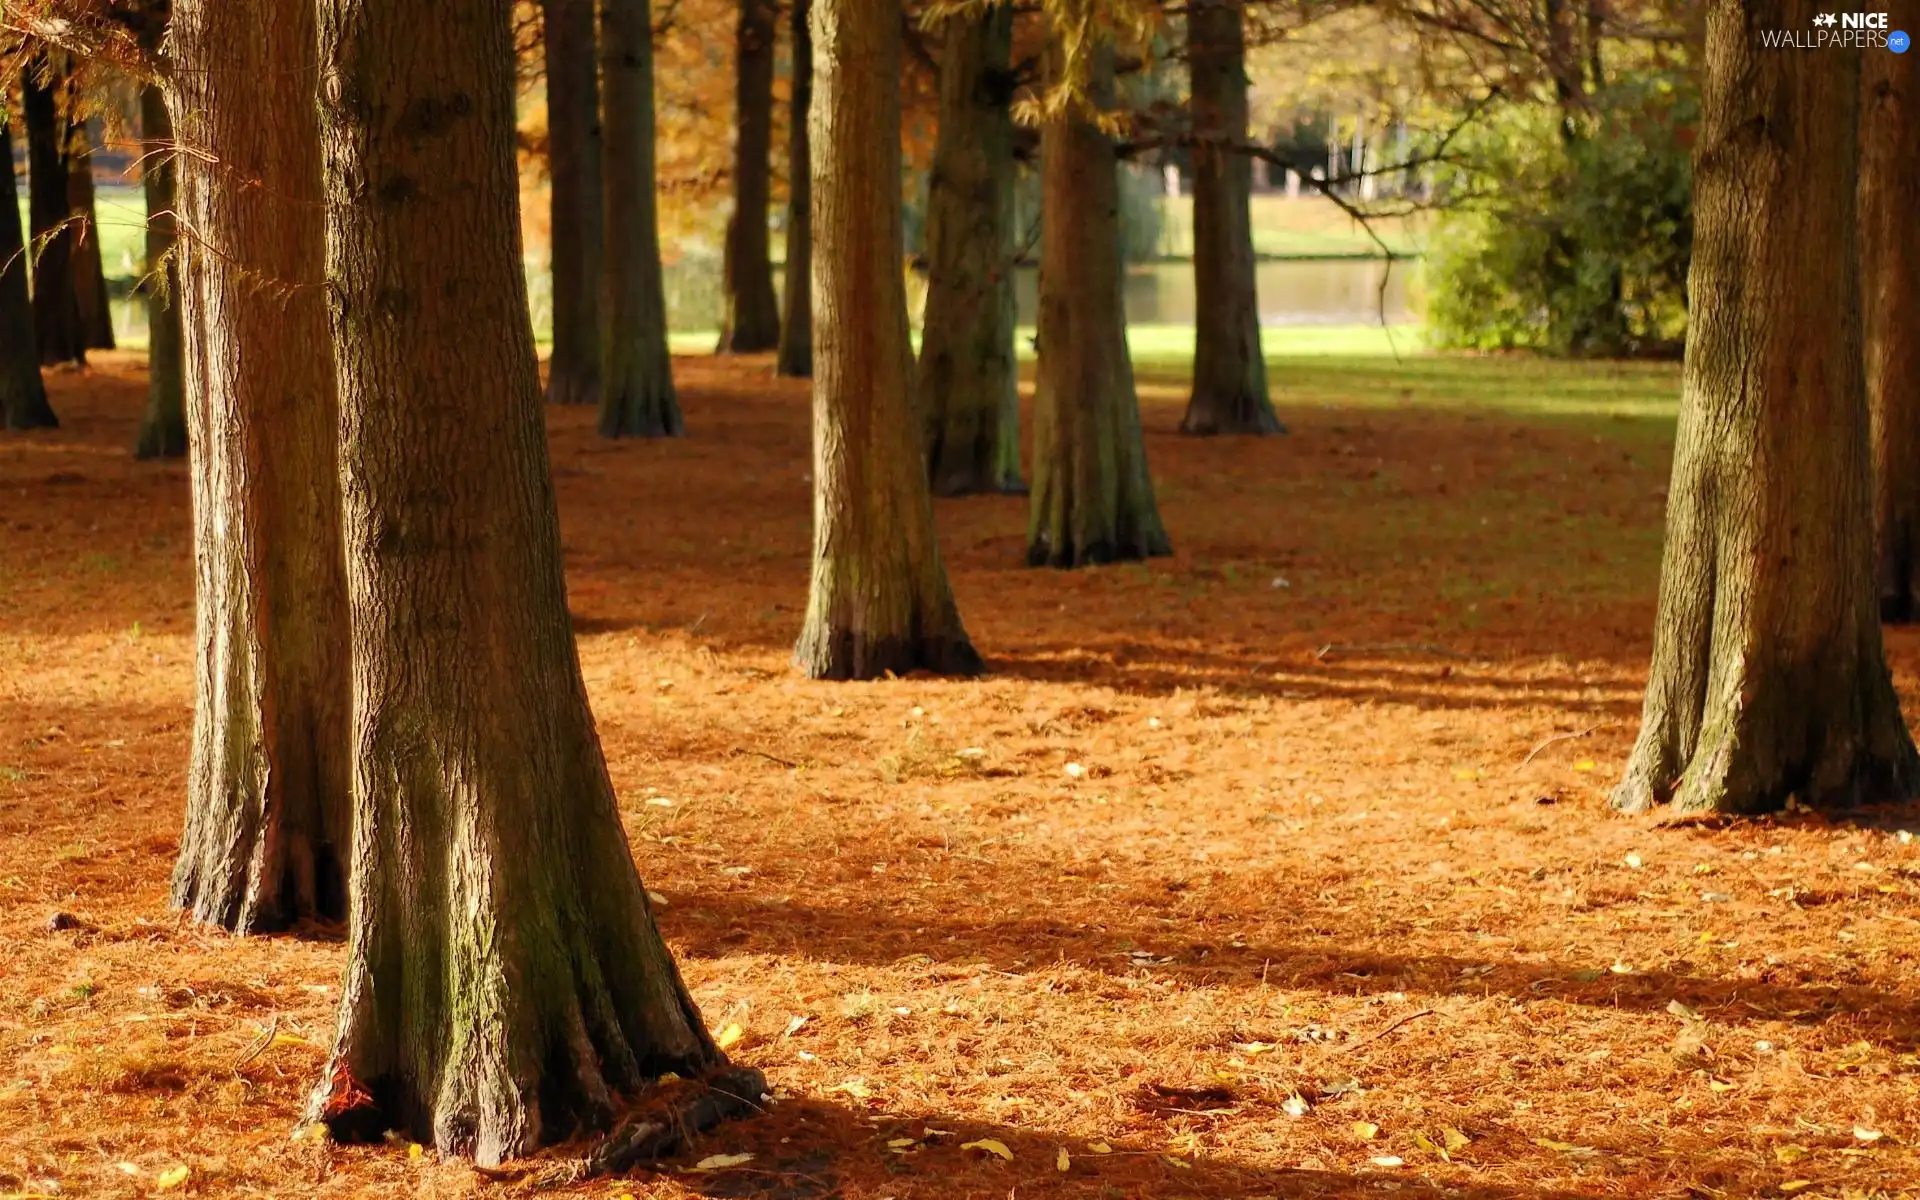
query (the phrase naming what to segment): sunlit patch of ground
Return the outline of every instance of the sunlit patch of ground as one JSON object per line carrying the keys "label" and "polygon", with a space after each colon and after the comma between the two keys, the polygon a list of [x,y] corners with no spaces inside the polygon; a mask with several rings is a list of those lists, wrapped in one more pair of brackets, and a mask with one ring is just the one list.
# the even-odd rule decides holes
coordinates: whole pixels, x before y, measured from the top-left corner
{"label": "sunlit patch of ground", "polygon": [[[690,439],[662,445],[600,442],[587,412],[551,414],[580,652],[637,857],[688,979],[715,1029],[737,1026],[736,1056],[765,1069],[779,1098],[764,1118],[722,1129],[668,1172],[565,1189],[584,1196],[976,1197],[1893,1195],[1920,1177],[1920,973],[1915,970],[1920,854],[1900,814],[1672,830],[1607,814],[1603,796],[1630,746],[1649,643],[1675,371],[1486,360],[1283,360],[1272,376],[1293,436],[1260,442],[1179,439],[1177,382],[1146,367],[1148,445],[1176,558],[1073,574],[1022,569],[1023,501],[1012,497],[942,502],[942,540],[968,624],[994,671],[980,682],[806,683],[786,666],[807,584],[807,391],[756,363],[680,362]],[[190,724],[191,584],[185,468],[130,459],[144,387],[134,358],[105,356],[100,370],[51,380],[65,429],[0,442],[0,1194],[438,1196],[522,1193],[550,1164],[493,1180],[406,1148],[338,1149],[290,1136],[326,1045],[344,949],[334,940],[230,939],[181,925],[166,905]],[[1912,712],[1920,641],[1896,631],[1890,646]],[[690,1170],[705,1155],[754,1154],[722,1170]]]}

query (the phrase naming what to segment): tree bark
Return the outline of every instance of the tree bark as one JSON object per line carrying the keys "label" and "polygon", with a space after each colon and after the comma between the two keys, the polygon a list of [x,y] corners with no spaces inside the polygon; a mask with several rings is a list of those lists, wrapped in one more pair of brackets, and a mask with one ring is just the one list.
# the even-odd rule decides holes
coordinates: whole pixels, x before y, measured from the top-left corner
{"label": "tree bark", "polygon": [[727,231],[723,266],[725,301],[724,324],[719,349],[723,353],[748,353],[776,349],[779,339],[779,312],[772,284],[768,224],[773,79],[775,64],[775,10],[772,0],[740,0],[736,45],[736,140],[733,172],[734,207]]}
{"label": "tree bark", "polygon": [[943,674],[975,674],[982,666],[960,621],[940,554],[911,393],[912,362],[901,265],[900,120],[901,14],[900,0],[815,0],[812,15],[817,90],[811,116],[815,248],[814,531],[812,585],[795,660],[811,678],[871,678],[925,668]]}
{"label": "tree bark", "polygon": [[594,0],[543,0],[550,179],[550,244],[552,287],[552,349],[549,360],[547,399],[562,404],[598,404],[601,364],[603,231],[602,138]]}
{"label": "tree bark", "polygon": [[1856,255],[1856,132],[1861,56],[1850,53],[1784,53],[1762,49],[1760,30],[1808,28],[1819,7],[1810,0],[1714,0],[1707,13],[1702,115],[1695,170],[1696,231],[1689,289],[1692,298],[1654,652],[1640,735],[1613,804],[1630,812],[1668,801],[1679,812],[1755,813],[1778,809],[1793,797],[1812,807],[1907,799],[1920,770],[1885,663],[1875,605],[1866,405]]}
{"label": "tree bark", "polygon": [[1010,4],[947,18],[940,62],[939,122],[927,203],[928,290],[917,374],[919,400],[926,424],[928,473],[935,495],[1025,491],[1020,472],[1014,282],[1014,179],[1011,50],[1014,11]]}
{"label": "tree bark", "polygon": [[354,666],[354,822],[348,962],[334,1051],[313,1107],[338,1138],[372,1137],[387,1127],[488,1165],[608,1121],[618,1093],[633,1092],[666,1071],[695,1076],[722,1062],[650,917],[594,728],[569,623],[555,503],[520,257],[510,8],[493,0],[320,0],[318,37],[331,325],[340,392],[341,468]]}
{"label": "tree bark", "polygon": [[783,301],[776,374],[792,377],[811,377],[813,367],[812,350],[811,262],[812,258],[810,141],[808,129],[812,90],[812,42],[809,28],[810,0],[793,0],[790,17],[791,43],[791,91],[789,107],[788,186]]}
{"label": "tree bark", "polygon": [[685,432],[672,377],[655,197],[655,126],[651,28],[648,0],[602,0],[603,63],[606,92],[606,288],[608,320],[602,375],[601,434],[609,438],[679,436]]}
{"label": "tree bark", "polygon": [[1920,212],[1920,55],[1873,52],[1862,55],[1864,82],[1861,161],[1861,261],[1866,383],[1872,420],[1878,551],[1878,586],[1882,619],[1902,623],[1920,618],[1920,335],[1920,249],[1913,236],[1914,213]]}
{"label": "tree bark", "polygon": [[[1042,222],[1032,499],[1028,538],[1028,565],[1069,567],[1171,553],[1153,495],[1126,337],[1116,154],[1110,138],[1078,108],[1047,119],[1042,129]],[[1094,49],[1089,89],[1090,102],[1108,109],[1113,99],[1113,51],[1110,45]],[[1048,55],[1058,61],[1057,29]]]}
{"label": "tree bark", "polygon": [[183,332],[178,288],[179,274],[175,262],[177,189],[172,127],[163,90],[147,84],[141,88],[142,182],[147,215],[144,288],[148,316],[149,338],[148,398],[134,451],[139,459],[182,456],[188,451],[184,399]]}
{"label": "tree bark", "polygon": [[33,249],[32,276],[35,329],[42,365],[85,364],[86,338],[75,284],[74,253],[76,231],[69,218],[68,171],[62,152],[64,140],[56,93],[61,84],[60,74],[44,59],[22,72],[22,109],[28,144],[29,180],[29,225]]}
{"label": "tree bark", "polygon": [[84,122],[74,121],[69,124],[64,156],[68,169],[68,204],[76,232],[73,254],[75,296],[80,309],[83,332],[88,349],[115,349],[110,300],[105,280],[91,158],[93,150],[91,136]]}
{"label": "tree bark", "polygon": [[1193,152],[1193,220],[1196,335],[1193,388],[1180,431],[1191,435],[1284,433],[1270,401],[1261,339],[1250,212],[1251,158],[1227,148],[1247,142],[1249,121],[1242,0],[1199,0],[1188,12],[1191,114],[1196,140]]}
{"label": "tree bark", "polygon": [[177,257],[192,470],[198,658],[186,821],[173,883],[174,902],[197,918],[240,932],[272,930],[306,919],[340,920],[347,914],[343,866],[349,841],[349,678],[336,453],[336,403],[325,310],[312,7],[234,4],[228,0],[174,0],[170,39],[176,63],[169,102],[177,121],[179,211],[194,236],[180,241]]}
{"label": "tree bark", "polygon": [[59,427],[57,419],[48,402],[40,371],[33,308],[28,286],[29,269],[19,215],[10,126],[4,106],[0,104],[0,159],[4,159],[5,187],[0,193],[0,428],[12,430]]}

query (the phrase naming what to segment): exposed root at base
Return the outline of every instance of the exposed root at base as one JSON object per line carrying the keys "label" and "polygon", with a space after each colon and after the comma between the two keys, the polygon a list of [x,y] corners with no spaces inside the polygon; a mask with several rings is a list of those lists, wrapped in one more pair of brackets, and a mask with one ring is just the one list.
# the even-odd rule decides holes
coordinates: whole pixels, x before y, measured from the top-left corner
{"label": "exposed root at base", "polygon": [[704,1077],[702,1090],[685,1098],[664,1113],[655,1112],[621,1127],[600,1141],[579,1166],[577,1179],[623,1173],[639,1165],[668,1157],[684,1149],[693,1139],[726,1121],[760,1111],[760,1099],[766,1090],[766,1079],[758,1069],[730,1066]]}

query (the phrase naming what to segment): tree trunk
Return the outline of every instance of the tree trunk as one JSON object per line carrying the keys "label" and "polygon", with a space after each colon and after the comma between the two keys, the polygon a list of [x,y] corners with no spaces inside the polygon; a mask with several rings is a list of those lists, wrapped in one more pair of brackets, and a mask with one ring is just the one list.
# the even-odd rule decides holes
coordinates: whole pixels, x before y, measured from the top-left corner
{"label": "tree trunk", "polygon": [[724,259],[725,319],[719,349],[723,353],[748,353],[775,349],[779,339],[779,316],[770,267],[768,222],[773,79],[775,64],[775,10],[772,0],[741,0],[736,43],[736,140],[733,172],[734,208],[727,230]]}
{"label": "tree trunk", "polygon": [[33,247],[33,303],[35,328],[41,364],[85,363],[86,339],[75,285],[74,254],[76,231],[69,219],[68,170],[62,155],[63,136],[56,92],[60,84],[59,76],[42,77],[42,63],[30,65],[22,74],[22,111],[27,136],[30,179],[29,226]]}
{"label": "tree trunk", "polygon": [[349,677],[336,458],[336,405],[326,317],[311,5],[234,4],[227,0],[174,0],[170,39],[175,61],[193,67],[171,73],[180,218],[195,235],[179,242],[177,261],[192,462],[198,661],[187,813],[173,885],[173,901],[199,919],[241,932],[276,929],[307,918],[338,920],[346,916],[344,862],[349,840]]}
{"label": "tree trunk", "polygon": [[812,45],[809,27],[810,0],[793,0],[790,17],[791,39],[791,88],[788,129],[788,199],[783,299],[776,373],[785,377],[807,377],[812,374],[811,233],[811,172],[808,128],[812,89]]}
{"label": "tree trunk", "polygon": [[606,79],[606,248],[605,261],[608,322],[602,372],[601,434],[607,438],[681,436],[685,431],[672,377],[655,198],[655,131],[651,28],[648,0],[602,0],[603,67]]}
{"label": "tree trunk", "polygon": [[596,404],[600,400],[603,234],[602,142],[594,0],[543,0],[550,179],[550,244],[552,287],[552,341],[546,398],[561,404]]}
{"label": "tree trunk", "polygon": [[176,173],[172,129],[164,93],[158,86],[148,85],[141,88],[142,182],[147,216],[144,288],[148,315],[149,337],[148,399],[135,448],[137,458],[178,457],[188,452],[184,406],[183,337],[178,285],[179,275],[174,258],[176,239]]}
{"label": "tree trunk", "polygon": [[1654,651],[1640,736],[1613,804],[1630,812],[1668,801],[1677,812],[1757,813],[1781,808],[1791,796],[1812,807],[1907,799],[1920,773],[1883,655],[1874,599],[1868,440],[1856,250],[1856,132],[1861,56],[1850,53],[1778,53],[1761,48],[1761,30],[1807,28],[1820,9],[1810,0],[1713,0],[1707,16],[1701,126],[1696,152],[1696,235],[1689,287],[1692,300]]}
{"label": "tree trunk", "polygon": [[1920,211],[1920,55],[1871,52],[1863,55],[1864,85],[1861,181],[1861,263],[1867,393],[1873,418],[1873,448],[1878,545],[1878,584],[1882,618],[1907,623],[1920,616],[1920,335],[1920,248],[1912,235],[1913,214]]}
{"label": "tree trunk", "polygon": [[87,349],[115,349],[110,299],[106,286],[93,179],[92,140],[84,121],[69,124],[65,156],[68,172],[68,205],[76,233],[73,251],[74,285]]}
{"label": "tree trunk", "polygon": [[[1032,499],[1028,539],[1028,565],[1070,567],[1171,553],[1153,494],[1126,337],[1116,155],[1109,137],[1077,109],[1048,119],[1042,127],[1042,222]],[[1112,106],[1114,53],[1110,45],[1093,50],[1089,95],[1102,109]],[[1057,33],[1048,55],[1058,61]]]}
{"label": "tree trunk", "polygon": [[4,104],[0,104],[0,159],[4,159],[5,187],[0,193],[0,428],[14,430],[58,427],[58,420],[49,405],[40,373],[33,309],[28,286],[28,267],[19,215],[10,126]]}
{"label": "tree trunk", "polygon": [[1193,225],[1196,332],[1193,390],[1180,430],[1191,435],[1284,433],[1270,401],[1261,338],[1250,214],[1251,158],[1228,148],[1248,141],[1248,104],[1242,0],[1200,0],[1188,14],[1191,114],[1196,140],[1193,152]]}
{"label": "tree trunk", "polygon": [[943,674],[974,674],[982,667],[959,618],[939,550],[910,388],[912,363],[901,260],[900,125],[901,10],[899,0],[815,0],[812,14],[817,92],[811,114],[812,170],[817,357],[814,387],[814,553],[808,610],[794,657],[811,678],[862,679],[925,668]]}
{"label": "tree trunk", "polygon": [[556,510],[520,256],[510,9],[496,0],[319,0],[320,99],[332,329],[341,403],[341,471],[354,664],[354,832],[349,955],[335,1046],[314,1107],[338,1137],[371,1137],[387,1127],[489,1165],[608,1121],[616,1099],[668,1071],[694,1076],[722,1062],[652,921],[594,729],[569,623]]}
{"label": "tree trunk", "polygon": [[1024,491],[1020,473],[1014,283],[1014,158],[1010,104],[1015,80],[1009,66],[1013,24],[1011,4],[947,18],[940,62],[939,122],[927,202],[928,290],[916,382],[926,427],[929,477],[936,495]]}

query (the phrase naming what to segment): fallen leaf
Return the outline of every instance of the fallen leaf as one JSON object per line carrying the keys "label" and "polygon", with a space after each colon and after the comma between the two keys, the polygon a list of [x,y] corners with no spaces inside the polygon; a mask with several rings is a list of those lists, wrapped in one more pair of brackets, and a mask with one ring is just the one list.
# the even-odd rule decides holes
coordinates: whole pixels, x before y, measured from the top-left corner
{"label": "fallen leaf", "polygon": [[1857,1124],[1852,1131],[1855,1138],[1864,1143],[1873,1143],[1883,1138],[1883,1132],[1868,1129]]}
{"label": "fallen leaf", "polygon": [[1632,965],[1621,961],[1616,961],[1608,968],[1611,973],[1623,975],[1630,975],[1634,973],[1634,969]]}
{"label": "fallen leaf", "polygon": [[1071,1164],[1071,1159],[1068,1151],[1063,1147],[1057,1151],[1056,1165],[1056,1169],[1061,1172],[1066,1172],[1070,1170]]}
{"label": "fallen leaf", "polygon": [[1011,1162],[1014,1158],[1014,1154],[1003,1142],[992,1139],[983,1139],[962,1144],[961,1150],[979,1150],[991,1154]]}
{"label": "fallen leaf", "polygon": [[1710,1090],[1717,1093],[1722,1093],[1734,1090],[1737,1085],[1723,1080],[1710,1078],[1709,1083]]}
{"label": "fallen leaf", "polygon": [[1584,773],[1594,771],[1597,765],[1594,760],[1588,759],[1577,760],[1573,765],[1573,770]]}
{"label": "fallen leaf", "polygon": [[808,1023],[809,1017],[805,1015],[796,1015],[789,1020],[782,1037],[790,1037]]}
{"label": "fallen leaf", "polygon": [[424,1158],[424,1147],[418,1143],[409,1143],[408,1148],[408,1158],[411,1160],[418,1160]]}
{"label": "fallen leaf", "polygon": [[186,1165],[178,1165],[163,1172],[156,1177],[154,1184],[155,1190],[163,1191],[174,1189],[185,1183],[191,1175],[191,1169]]}
{"label": "fallen leaf", "polygon": [[754,1159],[754,1154],[749,1152],[712,1155],[702,1159],[694,1165],[694,1169],[704,1171],[719,1170],[741,1165]]}
{"label": "fallen leaf", "polygon": [[1578,1157],[1586,1157],[1597,1156],[1600,1152],[1593,1148],[1549,1139],[1538,1139],[1534,1142],[1539,1146]]}
{"label": "fallen leaf", "polygon": [[1450,1156],[1447,1151],[1420,1132],[1415,1132],[1412,1137],[1416,1145],[1422,1149],[1443,1159],[1450,1161]]}
{"label": "fallen leaf", "polygon": [[1283,1103],[1283,1110],[1287,1115],[1297,1118],[1306,1116],[1310,1111],[1310,1103],[1297,1092],[1288,1096]]}
{"label": "fallen leaf", "polygon": [[1388,1155],[1372,1157],[1369,1161],[1376,1166],[1388,1168],[1396,1168],[1404,1165],[1404,1160],[1398,1156]]}
{"label": "fallen leaf", "polygon": [[1190,1170],[1191,1164],[1181,1159],[1171,1156],[1163,1155],[1163,1160],[1169,1164],[1180,1168]]}
{"label": "fallen leaf", "polygon": [[1365,1121],[1354,1121],[1350,1127],[1356,1136],[1363,1140],[1371,1140],[1379,1134],[1379,1125]]}
{"label": "fallen leaf", "polygon": [[1688,1020],[1697,1020],[1701,1019],[1699,1012],[1676,999],[1670,1001],[1665,1010],[1670,1014]]}
{"label": "fallen leaf", "polygon": [[1470,1144],[1471,1138],[1456,1127],[1448,1127],[1442,1128],[1443,1142],[1448,1151],[1457,1151]]}
{"label": "fallen leaf", "polygon": [[910,1137],[901,1137],[888,1140],[886,1144],[889,1149],[898,1149],[912,1146],[917,1144],[917,1139]]}
{"label": "fallen leaf", "polygon": [[1083,765],[1077,762],[1070,762],[1065,765],[1065,773],[1071,778],[1077,780],[1082,778],[1086,775],[1086,770]]}
{"label": "fallen leaf", "polygon": [[1275,1044],[1263,1042],[1248,1042],[1246,1043],[1234,1043],[1233,1048],[1239,1052],[1251,1056],[1268,1052],[1276,1049]]}
{"label": "fallen leaf", "polygon": [[668,906],[668,901],[665,896],[657,892],[649,890],[647,896],[651,904],[657,907],[664,907]]}
{"label": "fallen leaf", "polygon": [[1813,1185],[1813,1181],[1806,1179],[1786,1180],[1779,1185],[1779,1189],[1782,1193],[1790,1195],[1806,1189]]}
{"label": "fallen leaf", "polygon": [[857,1099],[866,1099],[871,1095],[871,1091],[866,1084],[863,1077],[855,1077],[829,1090],[844,1092]]}
{"label": "fallen leaf", "polygon": [[1094,1153],[1103,1155],[1112,1153],[1112,1147],[1103,1141],[1090,1142],[1087,1148]]}
{"label": "fallen leaf", "polygon": [[724,1050],[730,1048],[740,1042],[744,1035],[744,1029],[737,1023],[730,1023],[719,1032],[715,1040],[718,1047]]}

